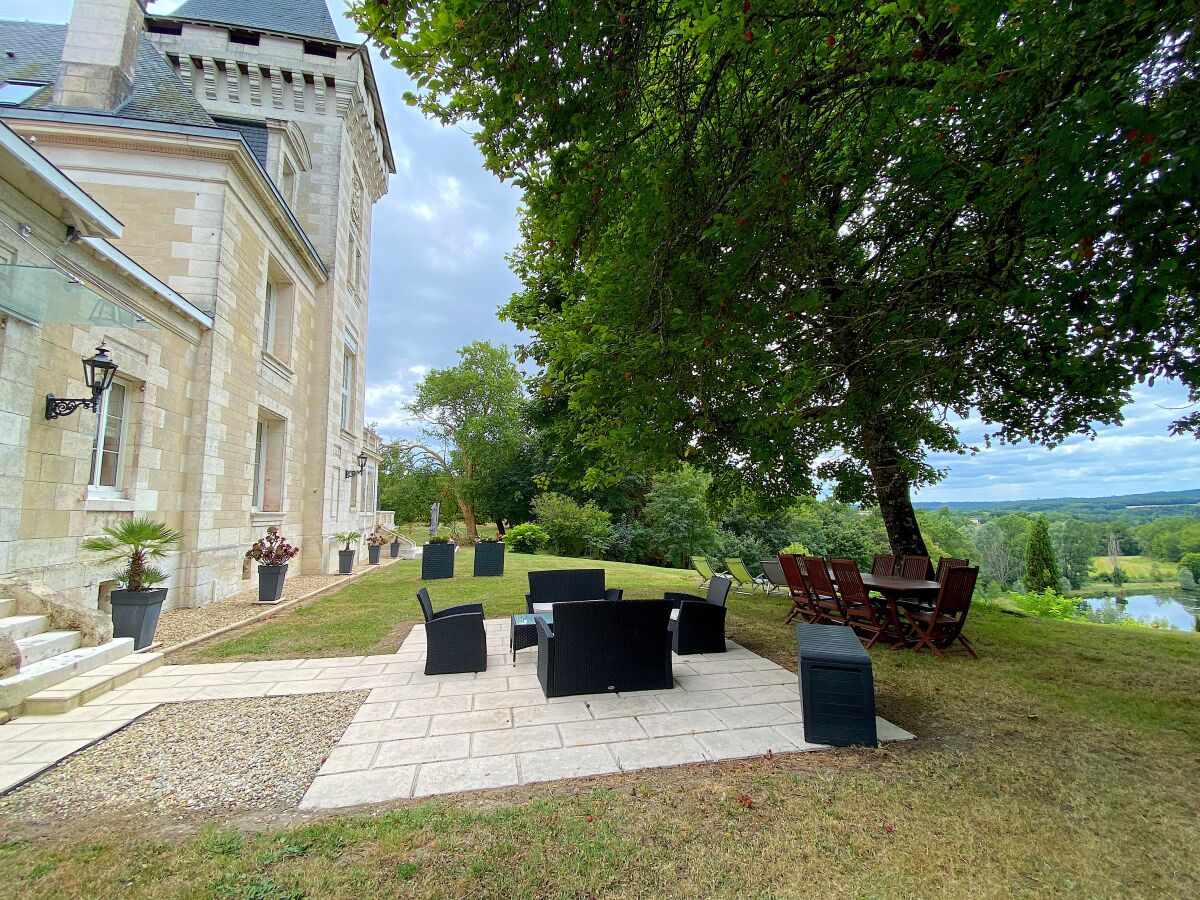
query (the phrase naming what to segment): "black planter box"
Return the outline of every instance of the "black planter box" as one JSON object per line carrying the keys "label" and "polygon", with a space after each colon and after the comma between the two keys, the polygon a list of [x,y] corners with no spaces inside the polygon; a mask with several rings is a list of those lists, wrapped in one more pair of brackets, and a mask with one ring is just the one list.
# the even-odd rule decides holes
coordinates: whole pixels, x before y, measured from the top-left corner
{"label": "black planter box", "polygon": [[133,638],[135,649],[139,650],[151,645],[163,603],[167,594],[166,587],[147,591],[133,592],[126,590],[115,590],[109,595],[112,608],[113,638]]}
{"label": "black planter box", "polygon": [[400,550],[400,541],[393,541],[389,546],[391,558],[398,558]]}
{"label": "black planter box", "polygon": [[374,565],[378,565],[380,562],[381,545],[368,545],[369,564]]}
{"label": "black planter box", "polygon": [[505,546],[502,542],[482,542],[475,545],[474,566],[473,574],[477,577],[487,577],[502,576],[504,572]]}
{"label": "black planter box", "polygon": [[356,550],[338,550],[339,562],[339,574],[344,575],[348,575],[352,573]]}
{"label": "black planter box", "polygon": [[288,568],[287,564],[281,565],[258,565],[259,581],[259,603],[277,603],[281,599],[286,575]]}
{"label": "black planter box", "polygon": [[424,545],[422,555],[422,580],[430,580],[452,578],[454,574],[454,567],[456,546],[452,543],[429,543]]}
{"label": "black planter box", "polygon": [[871,658],[852,629],[842,626],[799,624],[797,628],[798,675],[802,704],[805,741],[812,743],[840,746],[858,745],[878,746]]}

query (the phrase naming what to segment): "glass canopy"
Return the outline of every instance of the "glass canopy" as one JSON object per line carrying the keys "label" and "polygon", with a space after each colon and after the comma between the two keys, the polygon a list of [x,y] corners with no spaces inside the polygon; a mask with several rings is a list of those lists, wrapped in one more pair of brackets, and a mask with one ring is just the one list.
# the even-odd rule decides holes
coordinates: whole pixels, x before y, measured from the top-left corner
{"label": "glass canopy", "polygon": [[4,311],[36,324],[61,323],[119,328],[155,330],[155,326],[143,318],[111,301],[56,268],[9,264],[0,266],[0,311]]}

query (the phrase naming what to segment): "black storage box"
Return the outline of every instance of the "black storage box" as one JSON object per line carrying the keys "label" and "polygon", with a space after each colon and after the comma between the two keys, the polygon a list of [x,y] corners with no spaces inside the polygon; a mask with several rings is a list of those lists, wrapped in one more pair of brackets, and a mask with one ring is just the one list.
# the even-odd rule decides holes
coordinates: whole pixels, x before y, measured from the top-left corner
{"label": "black storage box", "polygon": [[874,746],[878,744],[875,716],[875,703],[871,660],[854,631],[846,626],[799,624],[797,630],[798,675],[802,702],[805,741],[836,746],[860,745]]}

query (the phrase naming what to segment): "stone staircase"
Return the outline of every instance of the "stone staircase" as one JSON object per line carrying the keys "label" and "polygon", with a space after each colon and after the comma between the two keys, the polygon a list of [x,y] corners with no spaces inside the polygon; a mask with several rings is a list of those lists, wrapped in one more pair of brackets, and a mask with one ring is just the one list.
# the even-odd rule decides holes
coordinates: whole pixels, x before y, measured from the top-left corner
{"label": "stone staircase", "polygon": [[14,639],[22,660],[19,672],[0,679],[0,712],[10,716],[66,712],[162,664],[162,654],[134,654],[134,640],[127,638],[114,639],[97,646],[82,646],[82,637],[79,631],[52,630],[49,615],[18,615],[16,600],[0,599],[0,633]]}

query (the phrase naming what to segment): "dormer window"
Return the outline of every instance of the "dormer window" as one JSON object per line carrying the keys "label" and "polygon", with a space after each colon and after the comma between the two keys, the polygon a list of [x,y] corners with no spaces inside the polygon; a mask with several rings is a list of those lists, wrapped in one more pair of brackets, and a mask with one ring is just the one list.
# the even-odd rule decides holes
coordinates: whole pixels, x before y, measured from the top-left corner
{"label": "dormer window", "polygon": [[332,59],[337,59],[337,47],[336,45],[307,40],[303,41],[303,50],[305,54]]}
{"label": "dormer window", "polygon": [[14,81],[9,81],[0,86],[0,105],[9,106],[19,106],[26,102],[47,85],[47,83]]}
{"label": "dormer window", "polygon": [[260,42],[260,35],[256,32],[241,30],[231,29],[228,34],[230,43],[234,43],[251,46],[259,46]]}

